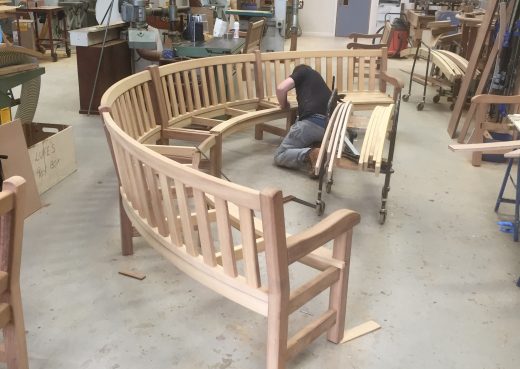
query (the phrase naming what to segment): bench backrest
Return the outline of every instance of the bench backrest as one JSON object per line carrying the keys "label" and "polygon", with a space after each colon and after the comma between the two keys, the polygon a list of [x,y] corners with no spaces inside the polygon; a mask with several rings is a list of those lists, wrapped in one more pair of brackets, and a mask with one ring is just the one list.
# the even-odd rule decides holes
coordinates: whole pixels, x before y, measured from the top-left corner
{"label": "bench backrest", "polygon": [[140,142],[153,142],[160,133],[160,123],[158,126],[154,102],[157,98],[151,83],[151,76],[148,71],[144,71],[128,77],[109,88],[103,98],[101,110],[106,107],[110,108],[113,120],[124,132],[134,139]]}
{"label": "bench backrest", "polygon": [[[267,299],[264,287],[269,287],[260,279],[260,264],[257,251],[266,250],[268,281],[275,275],[287,275],[288,271],[283,206],[281,191],[258,191],[222,180],[163,157],[135,141],[118,126],[109,112],[102,112],[109,135],[121,184],[121,192],[123,203],[133,224],[143,236],[149,240],[151,245],[160,244],[164,247],[159,251],[172,260],[181,258],[186,266],[184,271],[232,300],[262,314],[267,314]],[[255,212],[263,224],[263,238],[259,238],[255,229]],[[285,250],[285,258],[278,257],[279,250]],[[236,292],[247,293],[247,299]],[[224,283],[215,284],[214,279]],[[212,278],[203,278],[205,273]]]}
{"label": "bench backrest", "polygon": [[[163,96],[166,113],[165,117],[168,121],[180,115],[188,114],[194,111],[199,111],[203,108],[211,108],[231,102],[256,99],[258,98],[254,68],[255,64],[255,54],[250,54],[237,55],[197,59],[171,64],[158,68],[158,75],[154,77]],[[151,73],[156,73],[156,69],[152,69]]]}
{"label": "bench backrest", "polygon": [[383,48],[376,50],[331,50],[318,52],[312,51],[260,53],[263,77],[263,89],[265,98],[276,97],[276,86],[290,75],[295,67],[300,64],[305,64],[310,66],[322,75],[330,89],[335,76],[335,86],[340,93],[363,92],[377,92],[386,90],[386,86],[378,77],[380,71],[387,71],[387,48]]}

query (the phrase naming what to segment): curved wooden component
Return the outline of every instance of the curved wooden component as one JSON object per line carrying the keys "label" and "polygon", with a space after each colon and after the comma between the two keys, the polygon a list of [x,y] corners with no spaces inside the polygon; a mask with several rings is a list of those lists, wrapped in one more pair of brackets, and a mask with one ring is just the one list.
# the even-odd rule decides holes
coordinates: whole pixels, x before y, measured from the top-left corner
{"label": "curved wooden component", "polygon": [[[445,53],[443,53],[438,50],[432,49],[430,54],[431,62],[440,69],[440,70],[449,81],[452,82],[463,77],[465,72],[458,66],[462,62],[459,60],[458,62],[454,62],[452,58]],[[401,51],[401,56],[406,57],[411,57],[415,56],[416,48],[408,48]],[[418,57],[427,60],[429,56],[428,49],[424,48],[419,49]]]}

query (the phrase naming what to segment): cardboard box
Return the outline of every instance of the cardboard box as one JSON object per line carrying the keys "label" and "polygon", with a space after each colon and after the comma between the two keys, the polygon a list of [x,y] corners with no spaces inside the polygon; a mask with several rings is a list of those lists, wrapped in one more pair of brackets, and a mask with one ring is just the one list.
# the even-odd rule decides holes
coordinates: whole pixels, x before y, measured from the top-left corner
{"label": "cardboard box", "polygon": [[35,43],[34,23],[32,20],[20,19],[19,21],[20,35],[18,35],[18,27],[16,19],[12,23],[13,42],[15,45],[19,45],[19,37],[21,40],[21,46],[29,49],[36,50]]}
{"label": "cardboard box", "polygon": [[28,150],[39,194],[41,194],[77,170],[74,140],[72,126],[58,124],[38,123],[26,124],[24,128],[27,141]]}

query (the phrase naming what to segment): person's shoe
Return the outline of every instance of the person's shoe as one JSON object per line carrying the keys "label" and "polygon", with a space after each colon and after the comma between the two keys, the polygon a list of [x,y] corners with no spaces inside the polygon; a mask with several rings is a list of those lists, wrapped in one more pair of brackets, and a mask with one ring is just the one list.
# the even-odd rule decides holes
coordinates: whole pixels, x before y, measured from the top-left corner
{"label": "person's shoe", "polygon": [[315,174],[315,168],[318,158],[320,148],[314,148],[312,149],[311,149],[308,156],[309,160],[309,167],[308,174],[311,179],[317,179],[319,176]]}

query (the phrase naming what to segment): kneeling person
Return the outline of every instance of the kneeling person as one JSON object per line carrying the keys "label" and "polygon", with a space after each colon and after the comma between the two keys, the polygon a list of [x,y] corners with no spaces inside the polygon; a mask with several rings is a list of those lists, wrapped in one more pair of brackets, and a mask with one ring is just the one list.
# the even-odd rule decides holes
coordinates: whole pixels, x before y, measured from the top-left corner
{"label": "kneeling person", "polygon": [[327,119],[327,105],[332,93],[319,73],[306,65],[298,65],[290,76],[277,86],[276,95],[281,108],[290,108],[286,97],[289,91],[295,88],[298,105],[298,118],[276,151],[274,158],[275,163],[279,166],[295,169],[306,169],[312,177],[312,171],[317,159],[319,148],[312,148],[313,144],[321,144],[325,131]]}

